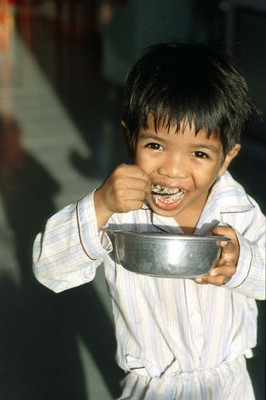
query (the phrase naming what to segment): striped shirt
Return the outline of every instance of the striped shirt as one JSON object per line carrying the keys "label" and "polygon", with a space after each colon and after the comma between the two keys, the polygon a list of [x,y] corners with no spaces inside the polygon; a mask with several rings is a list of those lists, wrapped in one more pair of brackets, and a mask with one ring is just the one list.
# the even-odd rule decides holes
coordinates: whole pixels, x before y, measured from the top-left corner
{"label": "striped shirt", "polygon": [[[59,292],[89,282],[94,278],[97,268],[103,263],[107,282],[112,302],[117,340],[117,360],[120,367],[126,372],[132,372],[126,376],[124,392],[121,398],[153,400],[160,399],[234,399],[238,397],[242,399],[253,399],[252,392],[244,365],[243,356],[252,357],[252,348],[256,345],[257,315],[256,299],[265,299],[265,238],[266,220],[255,201],[245,193],[244,189],[227,173],[215,183],[196,227],[195,234],[205,234],[216,225],[233,226],[240,244],[240,253],[236,273],[224,286],[200,285],[189,279],[173,279],[150,277],[129,272],[120,265],[116,264],[112,256],[112,244],[106,233],[98,230],[92,193],[76,203],[68,206],[49,219],[45,231],[37,236],[34,246],[34,273],[39,281],[54,291]],[[181,229],[173,218],[156,215],[149,209],[143,209],[123,214],[113,214],[106,227],[113,229],[149,231],[158,232],[163,225],[165,231],[172,233],[182,233]],[[237,381],[236,376],[241,369],[245,370]]]}

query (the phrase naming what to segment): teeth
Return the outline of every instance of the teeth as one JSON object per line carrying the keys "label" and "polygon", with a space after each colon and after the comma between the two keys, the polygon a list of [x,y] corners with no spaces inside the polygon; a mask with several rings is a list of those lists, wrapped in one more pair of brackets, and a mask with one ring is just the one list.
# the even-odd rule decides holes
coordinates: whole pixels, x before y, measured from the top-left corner
{"label": "teeth", "polygon": [[152,194],[161,196],[159,195],[167,196],[165,195],[171,196],[176,195],[180,196],[184,194],[185,192],[185,190],[181,189],[174,189],[170,188],[160,185],[154,185],[152,192]]}

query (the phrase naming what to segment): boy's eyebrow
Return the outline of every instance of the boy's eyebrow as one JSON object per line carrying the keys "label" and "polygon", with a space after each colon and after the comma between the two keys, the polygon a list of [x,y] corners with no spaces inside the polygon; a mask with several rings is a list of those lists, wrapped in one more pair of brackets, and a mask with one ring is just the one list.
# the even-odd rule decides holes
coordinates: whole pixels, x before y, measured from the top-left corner
{"label": "boy's eyebrow", "polygon": [[[196,149],[204,149],[209,150],[215,153],[219,153],[220,152],[220,148],[217,146],[212,144],[209,140],[209,139],[206,139],[206,142],[201,142],[191,145],[191,148]],[[164,143],[167,140],[159,136],[155,131],[155,133],[144,131],[140,131],[138,137],[141,139],[154,139]]]}
{"label": "boy's eyebrow", "polygon": [[140,131],[138,137],[138,138],[143,139],[150,139],[159,141],[163,143],[164,143],[168,140],[160,136],[155,132]]}
{"label": "boy's eyebrow", "polygon": [[210,144],[203,143],[199,143],[197,144],[192,146],[195,150],[195,148],[198,149],[204,149],[209,150],[215,153],[219,153],[220,151],[220,150],[217,146]]}
{"label": "boy's eyebrow", "polygon": [[155,133],[144,131],[140,131],[138,137],[139,138],[151,139],[155,139],[164,141],[164,139],[158,136],[158,135],[155,131]]}

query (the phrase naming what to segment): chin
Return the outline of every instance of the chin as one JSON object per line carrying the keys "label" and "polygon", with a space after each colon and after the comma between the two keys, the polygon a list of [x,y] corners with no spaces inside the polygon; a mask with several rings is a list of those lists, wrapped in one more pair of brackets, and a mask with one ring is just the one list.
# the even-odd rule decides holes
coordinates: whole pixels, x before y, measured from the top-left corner
{"label": "chin", "polygon": [[165,217],[176,217],[179,213],[176,209],[174,210],[170,210],[162,209],[154,204],[149,204],[150,207],[155,214]]}

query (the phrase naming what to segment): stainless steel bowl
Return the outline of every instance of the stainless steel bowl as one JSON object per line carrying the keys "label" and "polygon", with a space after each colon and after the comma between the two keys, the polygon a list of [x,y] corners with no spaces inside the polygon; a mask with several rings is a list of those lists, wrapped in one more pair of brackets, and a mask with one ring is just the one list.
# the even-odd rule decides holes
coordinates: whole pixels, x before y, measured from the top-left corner
{"label": "stainless steel bowl", "polygon": [[220,254],[220,247],[217,246],[217,241],[231,241],[226,237],[214,236],[176,235],[165,233],[139,232],[112,230],[107,231],[111,239],[113,245],[115,261],[130,271],[141,274],[158,277],[179,278],[194,278],[206,274],[214,265]]}

